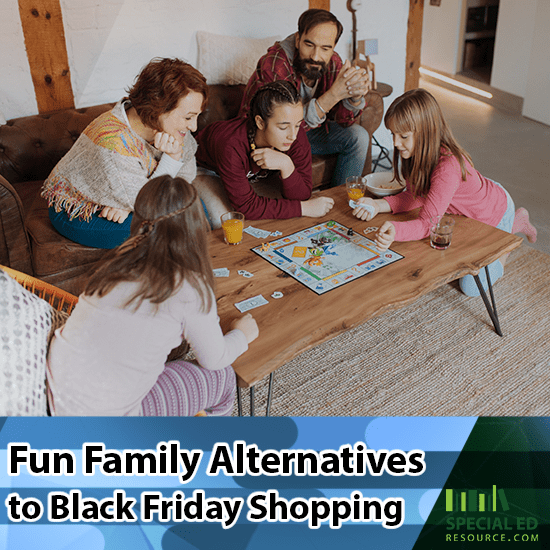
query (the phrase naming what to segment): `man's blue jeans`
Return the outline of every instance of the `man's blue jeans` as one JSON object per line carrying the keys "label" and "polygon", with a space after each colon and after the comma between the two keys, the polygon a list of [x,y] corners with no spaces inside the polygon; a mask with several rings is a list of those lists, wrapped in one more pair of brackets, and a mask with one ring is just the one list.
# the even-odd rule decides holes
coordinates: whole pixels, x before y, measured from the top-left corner
{"label": "man's blue jeans", "polygon": [[344,127],[333,121],[328,121],[318,128],[312,129],[307,132],[308,139],[311,146],[312,154],[324,155],[329,154],[338,154],[337,164],[332,179],[332,186],[343,185],[348,177],[362,175],[370,140],[368,132],[358,124],[354,124],[348,127]]}

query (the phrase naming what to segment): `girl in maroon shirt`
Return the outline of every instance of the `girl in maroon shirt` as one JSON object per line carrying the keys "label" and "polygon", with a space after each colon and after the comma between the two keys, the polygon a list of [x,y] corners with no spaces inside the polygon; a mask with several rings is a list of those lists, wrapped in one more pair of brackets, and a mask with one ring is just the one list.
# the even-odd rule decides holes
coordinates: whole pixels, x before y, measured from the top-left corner
{"label": "girl in maroon shirt", "polygon": [[[263,86],[253,97],[249,115],[245,118],[237,118],[210,124],[197,135],[198,149],[196,158],[199,165],[215,172],[220,178],[232,208],[244,214],[247,219],[283,219],[301,216],[320,217],[329,212],[334,203],[333,199],[326,197],[311,198],[312,184],[311,150],[302,124],[303,118],[303,107],[301,99],[293,84],[285,81],[277,81]],[[269,176],[275,176],[280,182],[280,198],[269,198],[258,195],[252,185]],[[218,220],[212,220],[214,225],[219,225]]]}

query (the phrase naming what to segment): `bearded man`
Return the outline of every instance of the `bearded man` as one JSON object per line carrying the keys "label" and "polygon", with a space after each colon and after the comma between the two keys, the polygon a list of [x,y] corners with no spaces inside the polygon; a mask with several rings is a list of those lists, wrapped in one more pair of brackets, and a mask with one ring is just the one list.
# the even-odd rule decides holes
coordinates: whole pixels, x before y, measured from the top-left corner
{"label": "bearded man", "polygon": [[332,13],[319,9],[309,9],[301,15],[298,22],[298,31],[280,42],[275,43],[258,62],[257,67],[246,86],[240,112],[241,116],[247,114],[251,100],[258,88],[269,82],[284,80],[292,82],[299,91],[304,103],[304,122],[313,154],[338,154],[337,163],[332,179],[332,185],[342,185],[349,176],[362,175],[369,144],[369,133],[361,126],[353,123],[365,107],[365,97],[370,87],[367,73],[364,69],[352,66],[348,59],[344,64],[334,49],[343,31],[342,25]]}

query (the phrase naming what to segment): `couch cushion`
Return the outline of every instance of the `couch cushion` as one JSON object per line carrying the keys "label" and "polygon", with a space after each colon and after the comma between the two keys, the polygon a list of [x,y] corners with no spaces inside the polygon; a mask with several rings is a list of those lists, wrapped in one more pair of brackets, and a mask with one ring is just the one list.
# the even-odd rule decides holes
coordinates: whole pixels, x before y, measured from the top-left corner
{"label": "couch cushion", "polygon": [[200,130],[210,123],[222,120],[227,120],[237,116],[243,96],[245,85],[230,86],[222,85],[211,85],[209,88],[209,96],[207,108],[199,117],[198,122],[198,130]]}
{"label": "couch cushion", "polygon": [[331,179],[336,165],[337,155],[312,155],[312,174],[313,188],[323,188],[331,186]]}
{"label": "couch cushion", "polygon": [[53,168],[72,146],[81,133],[89,123],[102,113],[110,109],[114,104],[110,103],[81,109],[66,109],[55,113],[35,115],[9,120],[6,125],[0,126],[0,174],[6,178],[12,185],[21,182],[46,179]]}
{"label": "couch cushion", "polygon": [[58,233],[51,224],[48,213],[48,207],[46,201],[38,195],[33,203],[25,219],[25,225],[30,235],[33,254],[34,271],[36,277],[76,295],[80,294],[92,267],[106,252],[106,250],[88,247],[72,242]]}

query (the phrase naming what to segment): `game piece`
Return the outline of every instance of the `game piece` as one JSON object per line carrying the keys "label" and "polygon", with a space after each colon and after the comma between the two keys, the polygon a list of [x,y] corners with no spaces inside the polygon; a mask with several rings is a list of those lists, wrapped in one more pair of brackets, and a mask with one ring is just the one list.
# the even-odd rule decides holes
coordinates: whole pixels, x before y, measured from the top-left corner
{"label": "game piece", "polygon": [[354,234],[354,230],[351,228],[349,228],[347,232],[348,237],[349,236],[353,236]]}
{"label": "game piece", "polygon": [[261,251],[261,245],[251,250],[319,295],[353,281],[371,272],[384,267],[403,258],[403,256],[389,249],[383,253],[376,249],[374,241],[356,232],[349,236],[347,227],[332,221],[311,227],[271,242],[268,252]]}
{"label": "game piece", "polygon": [[283,297],[283,293],[279,291],[276,291],[270,296],[275,299],[279,299],[279,298]]}
{"label": "game piece", "polygon": [[242,313],[246,312],[252,309],[268,304],[268,302],[261,294],[256,296],[240,302],[234,304],[237,309]]}
{"label": "game piece", "polygon": [[271,233],[271,236],[281,236],[282,234],[283,233],[279,231],[275,231]]}
{"label": "game piece", "polygon": [[370,214],[374,216],[375,214],[375,208],[370,205],[362,203],[357,203],[356,201],[350,200],[349,202],[349,206],[354,209],[357,208],[362,208],[367,210]]}
{"label": "game piece", "polygon": [[262,243],[261,247],[260,248],[262,252],[266,252],[268,251],[270,247],[270,243]]}
{"label": "game piece", "polygon": [[229,277],[229,274],[230,272],[228,268],[216,268],[218,269],[213,269],[214,278],[215,277]]}

